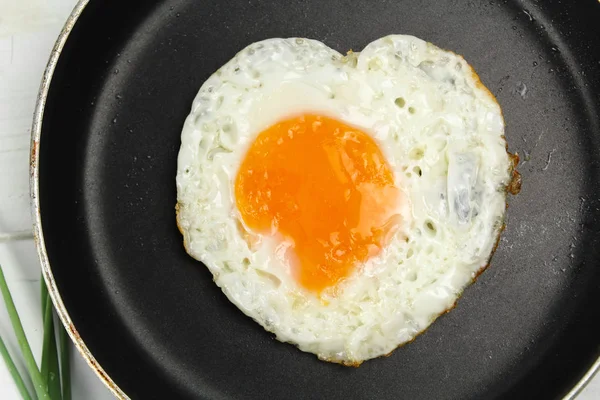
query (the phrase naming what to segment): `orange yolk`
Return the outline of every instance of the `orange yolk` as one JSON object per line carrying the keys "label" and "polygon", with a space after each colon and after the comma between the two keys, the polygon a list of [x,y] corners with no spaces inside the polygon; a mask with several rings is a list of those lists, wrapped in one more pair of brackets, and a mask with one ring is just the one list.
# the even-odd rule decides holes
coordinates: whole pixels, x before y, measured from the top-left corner
{"label": "orange yolk", "polygon": [[303,115],[282,121],[260,133],[249,149],[239,169],[235,184],[235,192],[237,207],[247,227],[256,233],[277,236],[289,242],[293,251],[293,266],[297,279],[304,288],[317,292],[333,286],[352,272],[355,267],[376,255],[384,248],[400,223],[399,208],[401,193],[394,183],[394,177],[380,149],[368,134],[334,119],[316,115]]}

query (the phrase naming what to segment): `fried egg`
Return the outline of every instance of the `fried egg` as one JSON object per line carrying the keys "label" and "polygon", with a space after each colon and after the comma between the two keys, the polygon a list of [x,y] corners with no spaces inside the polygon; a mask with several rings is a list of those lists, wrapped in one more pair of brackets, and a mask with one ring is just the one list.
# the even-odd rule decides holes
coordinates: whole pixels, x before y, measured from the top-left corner
{"label": "fried egg", "polygon": [[351,365],[389,353],[426,329],[439,315],[452,307],[464,289],[489,262],[503,225],[507,187],[511,182],[514,166],[506,146],[501,108],[465,60],[460,56],[412,36],[392,35],[372,42],[360,52],[350,52],[344,56],[320,42],[303,38],[271,39],[249,45],[203,83],[183,127],[177,173],[177,223],[183,235],[186,252],[206,266],[228,299],[281,341],[288,342],[327,361]]}

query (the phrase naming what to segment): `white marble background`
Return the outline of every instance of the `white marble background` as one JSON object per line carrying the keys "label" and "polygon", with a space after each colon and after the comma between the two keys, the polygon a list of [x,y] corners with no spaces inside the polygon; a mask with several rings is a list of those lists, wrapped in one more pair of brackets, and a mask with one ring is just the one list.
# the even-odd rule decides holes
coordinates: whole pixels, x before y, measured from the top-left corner
{"label": "white marble background", "polygon": [[[40,277],[39,264],[34,244],[31,238],[31,225],[29,205],[28,171],[30,128],[37,93],[42,73],[54,42],[64,22],[77,0],[0,0],[0,258],[35,355],[41,355],[42,320],[40,308],[39,281]],[[79,354],[73,349],[72,355],[73,377],[73,398],[95,400],[111,399],[112,395],[97,378]],[[0,360],[0,399],[11,400],[20,397],[4,364]],[[4,307],[0,307],[0,333],[7,339],[9,350],[18,355],[18,348]],[[600,399],[600,375],[591,382],[578,399],[583,400]],[[4,233],[22,232],[23,239],[7,241]],[[20,364],[20,369],[25,373],[24,365]]]}

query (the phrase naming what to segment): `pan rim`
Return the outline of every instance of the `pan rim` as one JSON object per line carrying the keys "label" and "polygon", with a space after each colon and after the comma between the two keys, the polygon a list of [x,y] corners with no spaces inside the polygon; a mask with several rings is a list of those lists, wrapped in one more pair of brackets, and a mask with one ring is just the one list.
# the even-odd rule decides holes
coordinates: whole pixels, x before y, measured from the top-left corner
{"label": "pan rim", "polygon": [[119,399],[129,399],[125,392],[118,386],[106,372],[93,355],[79,334],[71,319],[56,285],[46,249],[41,218],[39,196],[39,149],[45,106],[52,78],[63,48],[74,26],[90,0],[79,0],[68,17],[53,47],[42,77],[34,112],[31,132],[30,155],[30,201],[33,224],[33,234],[41,267],[43,277],[47,285],[49,294],[59,318],[79,353],[98,377],[115,397]]}
{"label": "pan rim", "polygon": [[[30,153],[30,202],[33,225],[33,233],[43,277],[48,287],[49,294],[59,317],[80,355],[84,358],[88,365],[114,396],[119,399],[129,399],[126,393],[113,381],[93,355],[79,334],[71,319],[56,285],[50,264],[45,244],[41,217],[39,197],[39,150],[45,106],[54,72],[64,46],[75,24],[91,0],[78,0],[63,27],[54,45],[42,77],[34,112],[31,132]],[[583,376],[563,398],[563,400],[574,400],[588,385],[600,370],[600,358],[599,356]]]}

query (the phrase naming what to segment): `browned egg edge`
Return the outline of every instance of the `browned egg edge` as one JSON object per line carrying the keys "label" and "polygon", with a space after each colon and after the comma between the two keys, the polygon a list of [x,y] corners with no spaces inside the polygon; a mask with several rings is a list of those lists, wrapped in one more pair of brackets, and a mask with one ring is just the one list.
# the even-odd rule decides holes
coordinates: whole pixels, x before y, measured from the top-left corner
{"label": "browned egg edge", "polygon": [[[431,326],[441,316],[449,312],[457,306],[458,301],[465,289],[472,285],[483,272],[490,266],[491,260],[499,245],[502,233],[507,225],[503,222],[498,232],[494,246],[486,264],[477,271],[472,279],[463,289],[453,304],[448,308],[436,316],[427,327],[419,332],[410,340],[399,345],[393,350],[386,354],[368,360],[371,360],[383,357],[389,357],[393,352],[402,347],[413,342]],[[519,155],[508,152],[508,144],[504,135],[501,137],[505,142],[506,151],[511,163],[510,168],[511,179],[504,188],[505,192],[516,196],[521,190],[522,180],[520,173],[516,169],[519,162]],[[500,106],[496,98],[482,82],[480,78],[471,65],[464,61],[470,69],[471,76],[475,83],[476,87],[483,90],[498,106],[500,110],[502,119],[504,124],[504,117]],[[342,365],[345,366],[358,368],[364,361],[359,361],[337,360],[317,355],[319,360]],[[191,255],[191,252],[186,241],[180,218],[180,206],[179,201],[175,206],[177,227],[183,237],[183,242],[186,252]],[[449,50],[444,50],[451,53],[464,60],[463,57]],[[295,343],[286,342],[296,347]],[[508,201],[505,206],[508,208]],[[352,53],[351,49],[348,53]]]}

